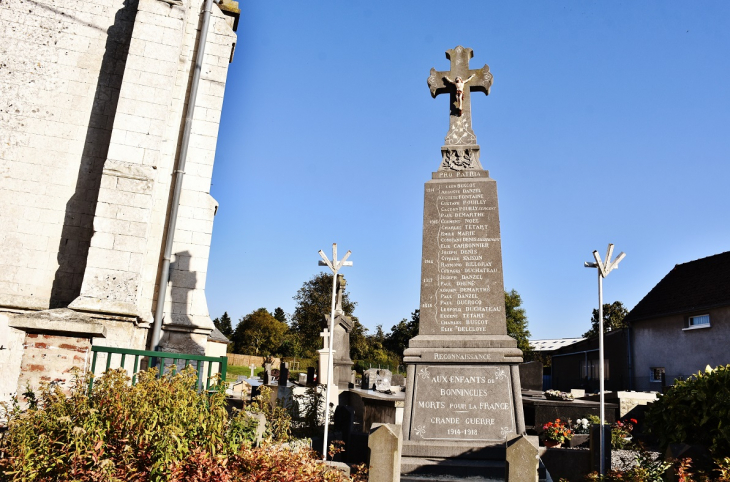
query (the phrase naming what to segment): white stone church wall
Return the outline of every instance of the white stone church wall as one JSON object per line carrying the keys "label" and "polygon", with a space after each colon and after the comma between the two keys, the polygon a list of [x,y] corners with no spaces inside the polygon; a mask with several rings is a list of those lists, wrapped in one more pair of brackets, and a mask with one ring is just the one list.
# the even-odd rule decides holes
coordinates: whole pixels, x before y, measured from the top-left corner
{"label": "white stone church wall", "polygon": [[39,309],[67,305],[78,293],[85,267],[98,186],[115,112],[113,106],[121,84],[123,64],[136,8],[133,2],[121,0],[101,0],[93,2],[40,0],[36,1],[7,0],[0,3],[0,190],[0,298],[0,306]]}
{"label": "white stone church wall", "polygon": [[[94,344],[145,349],[148,322],[152,321],[175,161],[177,157],[203,0],[185,0],[181,6],[157,0],[39,1],[4,0],[0,5],[0,206],[0,310],[28,311],[68,306],[78,310],[106,314],[107,337],[94,339]],[[166,349],[203,354],[207,334],[212,328],[204,291],[213,220],[218,205],[209,193],[219,123],[228,66],[236,40],[231,17],[224,16],[214,4],[175,237],[171,282],[166,296]],[[7,341],[0,354],[0,393],[3,398],[16,388],[24,333],[8,326],[7,316],[0,316],[0,332]]]}

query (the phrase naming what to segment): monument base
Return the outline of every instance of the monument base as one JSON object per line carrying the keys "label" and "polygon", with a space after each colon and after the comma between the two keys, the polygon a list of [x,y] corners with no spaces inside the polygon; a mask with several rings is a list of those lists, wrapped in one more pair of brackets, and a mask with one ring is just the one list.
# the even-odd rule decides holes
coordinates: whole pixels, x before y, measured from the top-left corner
{"label": "monument base", "polygon": [[518,364],[522,361],[522,354],[513,338],[506,336],[479,336],[462,339],[420,335],[411,340],[410,347],[405,352],[404,360],[407,365],[407,388],[403,426],[402,473],[413,475],[503,476],[505,467],[506,442],[525,433]]}

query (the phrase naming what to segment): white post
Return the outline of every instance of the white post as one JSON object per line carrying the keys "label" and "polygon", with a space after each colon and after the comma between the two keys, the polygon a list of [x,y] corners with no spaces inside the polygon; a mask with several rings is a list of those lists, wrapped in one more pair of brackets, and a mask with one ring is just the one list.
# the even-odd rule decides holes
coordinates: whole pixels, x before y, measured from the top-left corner
{"label": "white post", "polygon": [[334,333],[335,311],[337,280],[337,274],[340,267],[345,266],[352,266],[352,262],[346,262],[351,253],[349,250],[339,263],[337,260],[337,244],[333,242],[333,258],[331,262],[321,249],[319,253],[323,260],[319,262],[319,265],[327,266],[333,271],[333,282],[331,306],[330,320],[328,365],[327,382],[325,392],[325,419],[323,449],[323,461],[327,460],[328,447],[329,411],[329,400],[332,395],[333,359],[333,347]]}
{"label": "white post", "polygon": [[[329,349],[327,367],[327,380],[325,394],[325,420],[324,431],[323,454],[323,460],[327,461],[328,443],[329,413],[329,401],[331,396],[333,376],[333,350],[335,307],[336,299],[337,271],[336,267],[333,271],[333,282],[331,306],[330,319],[330,324]],[[333,259],[336,260],[336,244],[333,248]]]}
{"label": "white post", "polygon": [[603,311],[603,300],[602,281],[613,269],[617,269],[619,262],[626,256],[622,251],[612,263],[611,261],[614,245],[609,243],[605,261],[602,261],[598,252],[593,250],[594,262],[585,262],[584,266],[590,268],[598,268],[598,284],[599,304],[598,315],[599,321],[598,325],[599,337],[599,404],[600,408],[599,445],[600,458],[599,467],[601,476],[606,475],[605,458],[605,429],[604,425],[605,421],[604,368],[605,361],[604,352],[604,334]]}
{"label": "white post", "polygon": [[599,320],[599,394],[600,416],[599,438],[600,440],[600,462],[599,467],[601,476],[606,475],[605,464],[605,439],[604,435],[605,411],[604,380],[604,332],[603,311],[602,272],[599,268],[598,273],[598,282],[599,310],[598,314]]}

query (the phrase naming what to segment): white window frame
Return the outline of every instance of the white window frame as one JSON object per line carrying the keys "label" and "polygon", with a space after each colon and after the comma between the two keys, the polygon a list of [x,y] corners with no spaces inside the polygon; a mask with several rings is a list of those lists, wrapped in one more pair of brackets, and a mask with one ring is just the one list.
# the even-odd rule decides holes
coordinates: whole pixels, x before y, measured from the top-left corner
{"label": "white window frame", "polygon": [[[710,317],[709,313],[704,313],[704,314],[688,316],[687,321],[687,326],[682,330],[690,330],[710,328],[711,326]],[[693,319],[707,316],[707,323],[695,324],[692,323]]]}
{"label": "white window frame", "polygon": [[[661,376],[662,373],[666,373],[664,367],[650,367],[650,371],[649,382],[652,383],[659,383],[662,381]],[[659,373],[660,375],[658,379],[656,377],[657,370],[661,370]]]}

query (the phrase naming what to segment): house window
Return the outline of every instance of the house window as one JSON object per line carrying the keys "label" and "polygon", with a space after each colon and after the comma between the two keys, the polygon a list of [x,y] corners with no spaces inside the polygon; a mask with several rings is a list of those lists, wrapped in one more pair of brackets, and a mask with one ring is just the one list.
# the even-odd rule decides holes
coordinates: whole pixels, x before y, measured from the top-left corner
{"label": "house window", "polygon": [[701,315],[696,315],[687,317],[687,321],[684,330],[690,330],[706,328],[710,327],[710,314],[703,314]]}
{"label": "house window", "polygon": [[691,316],[689,318],[689,325],[690,327],[697,326],[709,326],[710,322],[710,319],[709,314],[703,314],[705,315]]}
{"label": "house window", "polygon": [[665,372],[665,368],[663,367],[651,367],[650,370],[650,374],[649,381],[652,382],[660,382],[662,381],[662,377]]}

